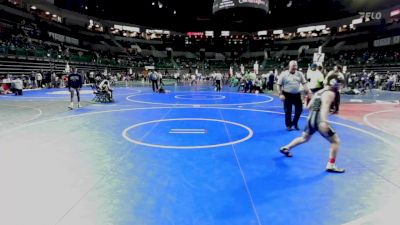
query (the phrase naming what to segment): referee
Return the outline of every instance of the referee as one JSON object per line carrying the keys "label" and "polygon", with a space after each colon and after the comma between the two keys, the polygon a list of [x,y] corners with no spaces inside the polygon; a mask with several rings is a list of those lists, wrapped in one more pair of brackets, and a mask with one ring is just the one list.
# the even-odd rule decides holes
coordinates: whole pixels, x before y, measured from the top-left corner
{"label": "referee", "polygon": [[[310,95],[310,91],[307,86],[307,82],[302,72],[298,71],[298,66],[297,61],[289,61],[289,70],[282,72],[278,79],[277,86],[278,91],[280,98],[284,103],[285,119],[285,123],[288,131],[293,131],[292,127],[297,130],[300,130],[298,126],[298,122],[303,109],[303,105],[301,97],[301,92],[300,88],[302,84],[303,85],[305,92]],[[293,104],[295,108],[295,114],[292,120],[292,108]]]}

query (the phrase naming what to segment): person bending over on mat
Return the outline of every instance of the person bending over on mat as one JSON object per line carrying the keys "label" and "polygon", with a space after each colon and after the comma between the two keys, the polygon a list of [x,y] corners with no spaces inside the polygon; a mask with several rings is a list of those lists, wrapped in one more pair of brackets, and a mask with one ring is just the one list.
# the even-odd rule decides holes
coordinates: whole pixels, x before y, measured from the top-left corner
{"label": "person bending over on mat", "polygon": [[339,88],[342,81],[340,74],[336,73],[330,75],[327,80],[326,86],[321,90],[315,93],[310,102],[308,106],[310,111],[308,119],[307,124],[301,137],[296,138],[292,142],[285,146],[281,147],[280,152],[287,157],[292,157],[291,149],[301,144],[308,142],[313,134],[317,131],[328,141],[331,143],[330,149],[329,160],[326,167],[326,172],[340,173],[344,173],[346,170],[336,167],[335,163],[337,155],[340,145],[340,141],[338,136],[335,132],[330,125],[328,121],[328,116],[330,111],[330,107],[332,103],[335,99],[335,91]]}
{"label": "person bending over on mat", "polygon": [[77,72],[77,68],[74,68],[72,73],[68,75],[68,81],[67,86],[69,90],[71,95],[70,100],[70,106],[67,108],[72,109],[73,109],[73,105],[74,91],[76,91],[77,95],[78,104],[78,108],[80,108],[81,107],[80,102],[80,89],[82,88],[83,80],[82,76]]}

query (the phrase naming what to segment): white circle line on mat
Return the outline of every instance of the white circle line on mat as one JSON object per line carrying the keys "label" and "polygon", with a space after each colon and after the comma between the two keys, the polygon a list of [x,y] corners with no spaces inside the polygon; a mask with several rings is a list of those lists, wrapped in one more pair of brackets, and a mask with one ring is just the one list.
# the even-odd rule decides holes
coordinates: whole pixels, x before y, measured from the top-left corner
{"label": "white circle line on mat", "polygon": [[[126,100],[132,102],[146,104],[160,105],[171,106],[184,106],[193,105],[193,103],[181,104],[183,103],[162,103],[145,101],[133,100],[130,98],[132,97],[144,95],[150,95],[155,93],[145,93],[143,94],[131,95],[126,97]],[[225,103],[205,104],[200,104],[198,105],[205,106],[228,106],[247,105],[252,105],[266,103],[272,102],[274,98],[266,95],[257,95],[260,96],[264,97],[268,100],[255,102],[239,103],[231,103],[227,104]],[[239,93],[233,93],[236,94],[241,94]]]}
{"label": "white circle line on mat", "polygon": [[14,105],[4,104],[0,104],[3,106],[14,107],[25,108],[32,109],[38,112],[37,114],[36,114],[31,118],[27,120],[20,122],[22,123],[26,123],[34,120],[38,118],[43,115],[43,111],[39,108],[29,106],[21,105]]}
{"label": "white circle line on mat", "polygon": [[[226,98],[225,96],[221,95],[206,95],[197,94],[193,95],[176,95],[173,97],[177,99],[192,100],[221,100]],[[201,97],[208,97],[206,96],[217,97],[215,98],[194,98],[198,96]],[[190,96],[193,98],[187,97],[185,96]]]}
{"label": "white circle line on mat", "polygon": [[374,115],[385,113],[392,112],[400,112],[399,110],[385,110],[383,111],[378,111],[374,112],[364,115],[363,120],[367,125],[371,127],[384,133],[386,133],[396,137],[399,137],[400,139],[400,135],[394,134],[391,132],[385,129],[381,128],[377,126],[371,122],[369,121],[369,117],[373,116]]}
{"label": "white circle line on mat", "polygon": [[[127,128],[122,132],[122,136],[128,141],[135,144],[151,147],[169,149],[197,149],[210,148],[214,148],[232,145],[241,143],[248,140],[252,137],[254,133],[252,129],[242,124],[224,120],[213,119],[207,118],[172,118],[174,119],[169,119],[155,120],[136,124],[131,126]],[[144,125],[154,123],[166,122],[167,121],[210,121],[230,124],[241,127],[248,131],[248,135],[245,137],[241,139],[234,141],[223,143],[210,145],[192,146],[174,146],[145,143],[145,142],[138,141],[129,137],[128,134],[129,130]]]}

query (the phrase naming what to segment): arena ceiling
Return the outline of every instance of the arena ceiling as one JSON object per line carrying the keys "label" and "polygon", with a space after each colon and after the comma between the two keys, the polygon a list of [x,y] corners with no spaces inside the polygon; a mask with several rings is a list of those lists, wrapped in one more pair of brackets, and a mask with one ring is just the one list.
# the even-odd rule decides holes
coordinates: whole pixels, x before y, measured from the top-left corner
{"label": "arena ceiling", "polygon": [[270,12],[265,14],[255,14],[251,12],[247,12],[242,15],[231,16],[229,17],[212,15],[213,0],[55,0],[55,4],[60,7],[80,12],[101,18],[127,22],[139,25],[173,30],[185,32],[190,31],[219,30],[255,31],[259,30],[286,27],[341,18],[357,14],[360,11],[369,11],[386,8],[400,3],[400,0],[270,0]]}

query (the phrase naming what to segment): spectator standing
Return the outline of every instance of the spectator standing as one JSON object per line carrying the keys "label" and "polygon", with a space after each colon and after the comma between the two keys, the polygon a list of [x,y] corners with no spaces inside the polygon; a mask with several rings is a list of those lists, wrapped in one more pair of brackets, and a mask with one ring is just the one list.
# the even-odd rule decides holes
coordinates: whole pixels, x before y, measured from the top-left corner
{"label": "spectator standing", "polygon": [[95,82],[94,77],[95,79],[95,74],[92,70],[89,74],[89,83],[94,84]]}
{"label": "spectator standing", "polygon": [[310,68],[307,72],[307,78],[308,84],[307,84],[313,94],[317,92],[323,88],[324,77],[321,71],[317,69],[317,64],[313,63]]}
{"label": "spectator standing", "polygon": [[273,91],[273,88],[275,79],[275,75],[273,71],[270,71],[268,76],[267,89],[267,90],[272,91]]}
{"label": "spectator standing", "polygon": [[[341,100],[340,90],[340,86],[336,89],[334,89],[335,95],[335,99],[331,107],[331,110],[333,114],[335,114],[339,113],[340,104]],[[344,80],[345,78],[342,72],[343,70],[342,66],[340,65],[336,65],[333,71],[329,72],[324,82],[325,86],[326,85],[328,80],[331,75],[335,74],[339,76],[339,79]]]}
{"label": "spectator standing", "polygon": [[14,86],[15,90],[15,95],[17,95],[22,96],[23,94],[23,80],[22,82],[21,78],[18,77],[17,79],[13,81]]}
{"label": "spectator standing", "polygon": [[190,85],[192,86],[196,86],[194,85],[198,86],[197,85],[196,75],[195,74],[191,74],[190,77],[191,81]]}
{"label": "spectator standing", "polygon": [[77,96],[78,104],[78,108],[80,108],[81,107],[80,102],[80,89],[81,89],[83,84],[83,80],[82,75],[78,74],[77,69],[78,68],[74,68],[72,73],[69,75],[68,76],[67,87],[69,90],[71,95],[70,96],[70,106],[67,108],[72,109],[73,109],[74,106],[73,101],[74,96],[74,92],[76,92]]}
{"label": "spectator standing", "polygon": [[386,85],[386,89],[389,91],[391,91],[394,84],[395,84],[397,77],[395,74],[392,74],[389,78],[387,83]]}
{"label": "spectator standing", "polygon": [[36,79],[38,88],[42,88],[42,85],[43,77],[41,73],[42,72],[38,72],[36,75]]}

